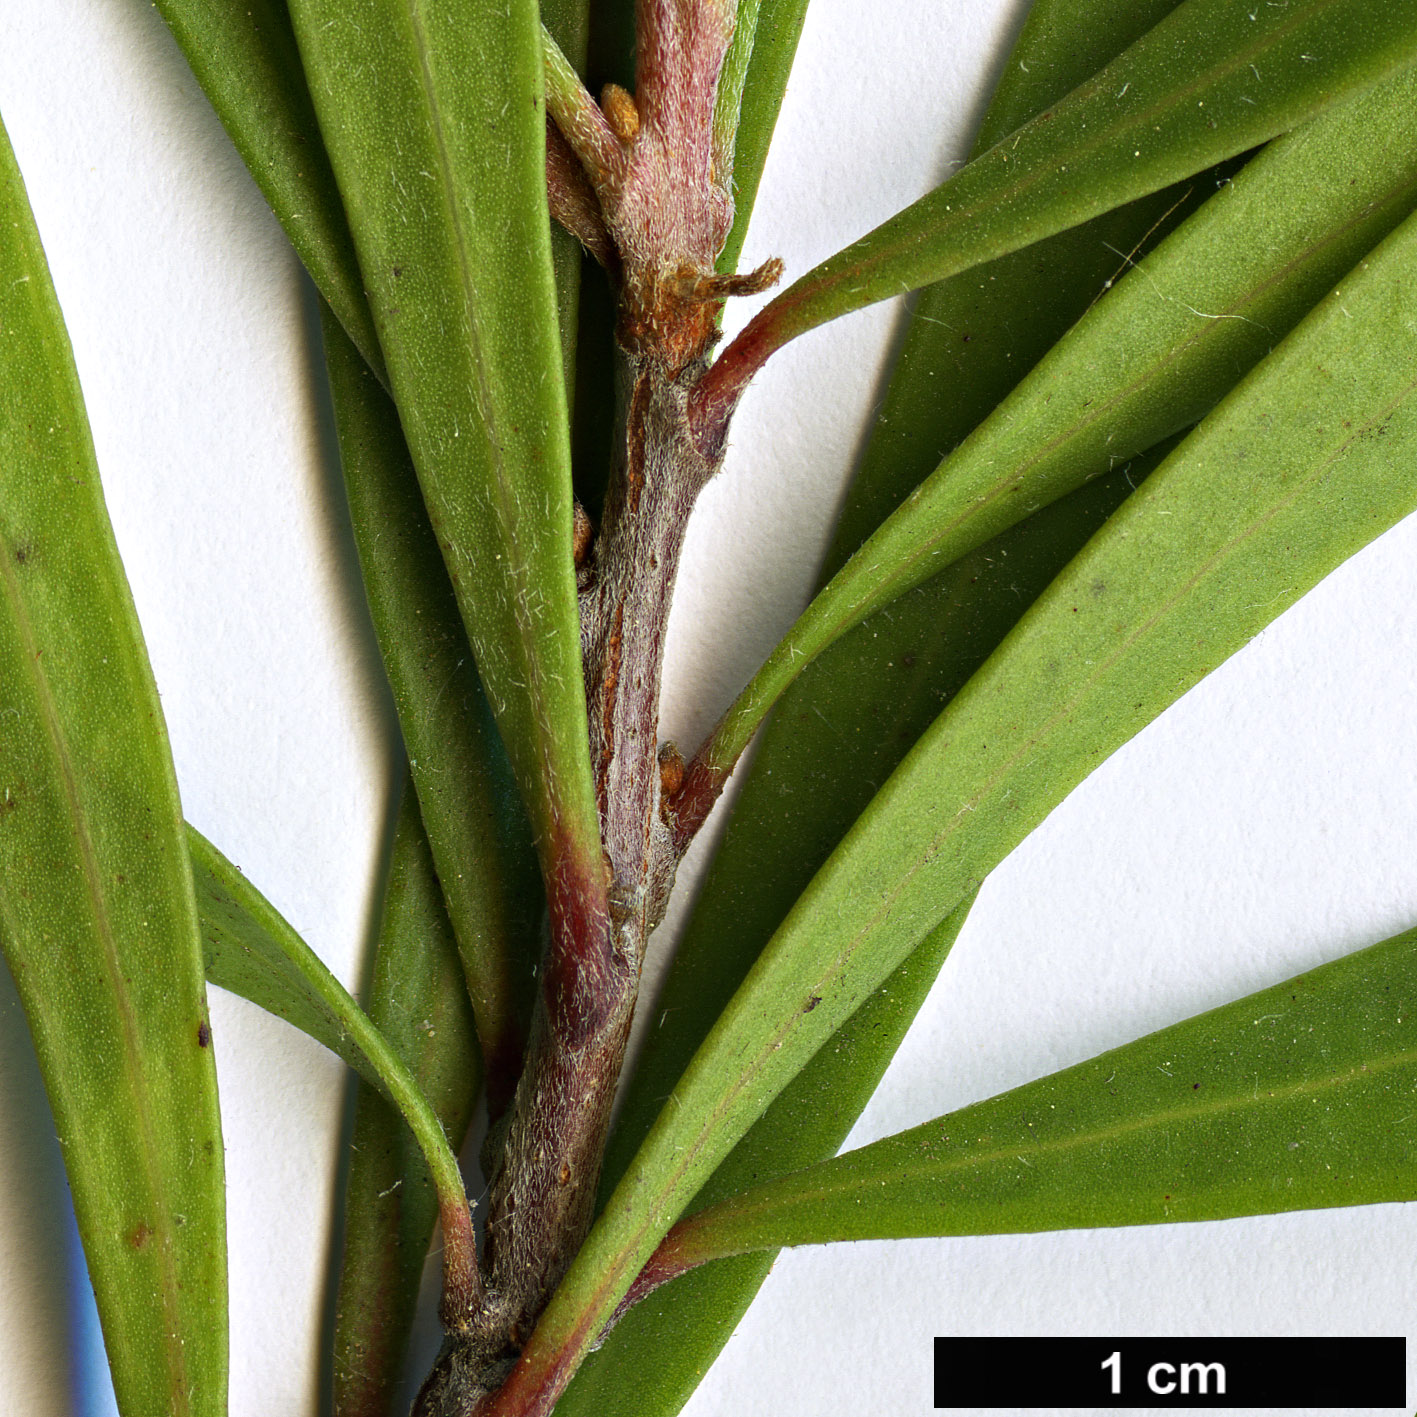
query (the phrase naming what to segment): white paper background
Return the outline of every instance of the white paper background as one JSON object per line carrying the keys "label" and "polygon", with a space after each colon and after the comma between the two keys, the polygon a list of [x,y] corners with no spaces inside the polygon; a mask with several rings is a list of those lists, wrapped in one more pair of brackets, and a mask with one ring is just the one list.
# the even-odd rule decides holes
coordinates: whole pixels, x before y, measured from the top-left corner
{"label": "white paper background", "polygon": [[[77,355],[112,516],[162,692],[188,816],[246,870],[346,982],[358,984],[373,904],[372,879],[399,769],[394,725],[363,608],[325,415],[314,393],[319,344],[296,262],[152,9],[138,0],[0,0],[0,105],[27,181]],[[1354,560],[1097,772],[991,877],[933,996],[852,1139],[858,1144],[1065,1065],[1417,923],[1416,526],[1407,523]],[[1417,1207],[1386,1206],[1194,1226],[1031,1237],[841,1246],[786,1255],[689,1410],[696,1417],[929,1412],[933,1334],[1417,1334],[1412,1301]],[[899,309],[879,307],[800,340],[760,377],[736,424],[728,466],[696,515],[671,631],[664,734],[696,742],[803,603],[884,368]],[[744,262],[781,254],[797,274],[935,183],[959,157],[1023,0],[814,0]],[[345,1084],[337,1064],[290,1030],[219,992],[212,1000],[230,1184],[234,1415],[320,1412],[318,1349]],[[63,1204],[51,1127],[9,979],[0,979],[0,1410],[40,1417],[90,1410],[69,1376]]]}

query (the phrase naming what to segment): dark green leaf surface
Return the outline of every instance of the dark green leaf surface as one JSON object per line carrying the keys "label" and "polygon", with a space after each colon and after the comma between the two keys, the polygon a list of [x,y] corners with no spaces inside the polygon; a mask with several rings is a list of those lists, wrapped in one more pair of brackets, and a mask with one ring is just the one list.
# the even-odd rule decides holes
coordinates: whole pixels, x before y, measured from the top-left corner
{"label": "dark green leaf surface", "polygon": [[347,221],[310,98],[285,0],[154,0],[237,149],[316,284],[368,364],[383,375],[383,361]]}
{"label": "dark green leaf surface", "polygon": [[227,1319],[223,1154],[198,928],[173,770],[158,698],[108,519],[68,338],[8,139],[0,129],[0,731],[0,940],[30,1026],[60,1140],[121,1413],[128,1417],[157,1413],[214,1417],[226,1411]]}
{"label": "dark green leaf surface", "polygon": [[518,1077],[531,999],[532,947],[538,939],[543,900],[529,828],[477,676],[453,592],[422,499],[394,406],[333,320],[325,318],[325,350],[345,484],[366,593],[399,718],[422,818],[459,947],[497,1109],[503,1105]]}
{"label": "dark green leaf surface", "polygon": [[1417,0],[1395,0],[1376,7],[1367,0],[1295,0],[1294,4],[1252,6],[1232,0],[1187,0],[1102,72],[987,152],[939,188],[795,282],[761,312],[727,351],[708,404],[729,396],[776,347],[819,324],[875,302],[934,282],[1042,239],[1244,152],[1417,60]]}
{"label": "dark green leaf surface", "polygon": [[[296,0],[290,8],[317,112],[351,223],[404,430],[486,689],[544,854],[586,876],[601,870],[598,824],[589,767],[571,543],[571,497],[567,416],[552,274],[544,167],[541,31],[534,3],[469,0],[434,7],[421,0]],[[477,36],[475,62],[469,62],[468,36]]]}
{"label": "dark green leaf surface", "polygon": [[[344,1217],[344,1246],[335,1324],[333,1375],[335,1417],[386,1417],[393,1412],[424,1266],[439,1210],[433,1179],[411,1133],[393,1107],[373,1089],[361,1085],[353,1124]],[[460,1147],[473,1114],[481,1073],[473,1017],[462,983],[459,956],[413,793],[408,789],[396,829],[368,1007],[369,1017],[410,1069],[454,1148]]]}
{"label": "dark green leaf surface", "polygon": [[1020,1088],[746,1192],[681,1224],[665,1245],[665,1259],[691,1264],[753,1248],[857,1239],[1002,1233],[1217,1219],[1301,1209],[1417,1200],[1417,1135],[1410,1124],[1417,1091],[1417,935],[1414,930]]}
{"label": "dark green leaf surface", "polygon": [[1417,206],[1417,79],[1409,70],[1278,140],[1101,298],[986,421],[923,482],[820,593],[759,671],[716,734],[710,758],[724,768],[734,762],[771,704],[808,662],[846,628],[1039,507],[1195,421],[1283,337],[1344,272]]}
{"label": "dark green leaf surface", "polygon": [[593,1337],[674,1217],[760,1113],[839,1025],[915,946],[1093,767],[1338,564],[1413,508],[1417,494],[1408,464],[1417,446],[1417,224],[1409,221],[1372,254],[1200,427],[1071,563],[906,758],[789,915],[687,1070],[545,1316],[524,1361],[529,1372],[550,1352],[573,1353]]}

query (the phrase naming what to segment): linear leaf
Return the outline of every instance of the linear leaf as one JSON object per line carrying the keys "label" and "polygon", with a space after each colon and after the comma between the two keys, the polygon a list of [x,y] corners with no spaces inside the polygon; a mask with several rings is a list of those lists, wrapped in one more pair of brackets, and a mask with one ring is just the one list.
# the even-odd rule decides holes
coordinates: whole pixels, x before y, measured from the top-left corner
{"label": "linear leaf", "polygon": [[719,270],[730,273],[736,270],[807,9],[807,0],[740,0],[740,27],[745,9],[753,8],[755,12],[751,42],[741,39],[737,32],[724,68],[741,64],[740,94],[733,154],[734,223],[719,262]]}
{"label": "linear leaf", "polygon": [[[934,982],[968,912],[972,899],[935,929],[774,1102],[713,1175],[698,1197],[705,1205],[771,1177],[835,1154],[860,1115]],[[584,1364],[556,1408],[559,1417],[576,1417],[613,1410],[622,1417],[678,1413],[735,1327],[771,1267],[773,1256],[754,1254],[704,1273],[687,1275],[669,1292],[651,1297],[626,1313],[603,1347]]]}
{"label": "linear leaf", "polygon": [[437,1115],[401,1056],[306,943],[232,863],[189,824],[187,836],[200,917],[208,980],[281,1017],[330,1049],[395,1106],[414,1135],[437,1188],[445,1239],[445,1264],[466,1266],[458,1281],[475,1283],[476,1267],[470,1216],[457,1163]]}
{"label": "linear leaf", "polygon": [[324,316],[325,351],[346,491],[367,598],[404,738],[422,819],[463,961],[495,1110],[505,1105],[519,1072],[532,993],[530,944],[538,938],[543,902],[530,831],[476,672],[454,595],[426,512],[395,408],[333,319]]}
{"label": "linear leaf", "polygon": [[1417,1143],[1411,1123],[1417,1088],[1417,931],[1412,931],[1108,1052],[1094,1059],[737,1196],[680,1222],[656,1259],[673,1268],[754,1248],[854,1239],[987,1234],[1218,1219],[1302,1209],[1417,1199]]}
{"label": "linear leaf", "polygon": [[244,998],[291,1024],[338,1056],[385,1097],[415,1117],[427,1119],[427,1103],[405,1067],[382,1034],[315,953],[235,865],[193,827],[186,827],[201,927],[206,976],[210,982]]}
{"label": "linear leaf", "polygon": [[733,406],[742,388],[773,350],[809,329],[877,301],[926,285],[1044,238],[1257,146],[1338,101],[1417,61],[1417,0],[1398,0],[1376,7],[1366,0],[1298,0],[1285,6],[1244,4],[1234,0],[1187,0],[1093,79],[974,161],[943,185],[797,281],[761,311],[723,354],[697,396],[702,417],[712,424]]}
{"label": "linear leaf", "polygon": [[[826,561],[825,575],[832,575],[916,485],[984,419],[1122,271],[1118,251],[1136,256],[1210,188],[1204,175],[1178,188],[1166,189],[921,291]],[[1091,77],[1178,5],[1178,0],[1035,0],[982,121],[971,155],[976,157]]]}
{"label": "linear leaf", "polygon": [[223,1154],[198,929],[170,751],[152,676],[106,511],[70,346],[9,141],[0,128],[0,730],[0,940],[27,1016],[57,1127],[121,1412],[136,1417],[158,1412],[215,1417],[226,1410],[227,1320]]}
{"label": "linear leaf", "polygon": [[731,1147],[831,1033],[912,949],[1094,766],[1339,563],[1414,508],[1417,488],[1407,471],[1417,440],[1417,221],[1408,220],[1302,323],[1126,503],[1036,604],[903,762],[789,915],[691,1064],[545,1315],[512,1383],[533,1385],[570,1366],[596,1334],[661,1236]]}
{"label": "linear leaf", "polygon": [[383,361],[348,224],[311,101],[285,0],[250,0],[234,5],[221,0],[154,0],[231,139],[319,289],[367,363],[385,379]]}
{"label": "linear leaf", "polygon": [[589,764],[572,556],[569,442],[549,243],[540,29],[534,3],[470,0],[434,7],[421,0],[296,0],[290,8],[317,111],[351,223],[403,427],[488,695],[547,862],[589,879],[603,871]]}
{"label": "linear leaf", "polygon": [[[580,243],[557,223],[551,222],[550,242],[557,301],[558,327],[569,416],[574,420],[577,354],[583,262]],[[558,47],[580,71],[584,70],[590,30],[589,0],[542,0],[539,17]]]}
{"label": "linear leaf", "polygon": [[1417,206],[1417,76],[1407,70],[1271,145],[1095,304],[988,419],[887,519],[804,612],[735,704],[709,750],[711,767],[729,768],[776,697],[820,650],[870,613],[1039,507],[1197,420],[1292,327],[1353,263]]}
{"label": "linear leaf", "polygon": [[[685,1066],[797,896],[908,749],[1082,545],[1159,459],[1138,460],[1036,515],[847,635],[809,668],[770,722],[688,930],[655,1006],[675,1026],[651,1029],[608,1152],[603,1195],[618,1182]],[[717,1169],[699,1196],[724,1196],[810,1156],[819,1160],[835,1154],[895,1052],[967,911],[963,906],[929,936],[817,1053]],[[573,1417],[598,1411],[612,1393],[635,1394],[634,1417],[677,1412],[748,1308],[772,1261],[755,1254],[694,1274],[633,1308],[580,1370],[560,1404]]]}
{"label": "linear leaf", "polygon": [[[726,833],[656,1003],[674,1026],[649,1031],[607,1155],[603,1195],[613,1188],[696,1047],[800,892],[905,752],[1041,591],[1154,463],[1150,457],[1049,508],[843,637],[795,683],[762,733]],[[1114,248],[1130,252],[1158,229],[1181,193],[1160,194],[923,293],[862,468],[852,485],[832,555],[842,560],[908,488],[997,403],[1033,360],[1082,313],[1118,269]],[[574,1414],[634,1394],[637,1417],[677,1411],[749,1305],[772,1261],[754,1254],[694,1275],[633,1309],[580,1371],[560,1404]],[[1034,6],[983,121],[977,149],[1012,129],[1096,71],[1176,4],[1176,0],[1040,0]],[[771,1175],[801,1155],[834,1155],[859,1107],[847,1103],[819,1119],[791,1102],[799,1090],[844,1099],[867,1095],[897,1046],[867,1003],[817,1055],[722,1164],[701,1195],[731,1192],[745,1175]],[[934,972],[931,936],[877,992],[901,1003]],[[747,136],[756,80],[749,74],[740,149]],[[742,165],[737,240],[743,235]],[[779,52],[783,80],[791,49]]]}
{"label": "linear leaf", "polygon": [[[393,1409],[414,1319],[422,1273],[439,1212],[430,1170],[402,1118],[375,1090],[360,1086],[353,1125],[343,1221],[344,1244],[335,1321],[333,1376],[335,1417],[386,1417]],[[368,1008],[370,1018],[410,1069],[455,1150],[461,1146],[473,1113],[482,1074],[472,1014],[462,981],[461,965],[412,789],[408,789],[396,828]]]}

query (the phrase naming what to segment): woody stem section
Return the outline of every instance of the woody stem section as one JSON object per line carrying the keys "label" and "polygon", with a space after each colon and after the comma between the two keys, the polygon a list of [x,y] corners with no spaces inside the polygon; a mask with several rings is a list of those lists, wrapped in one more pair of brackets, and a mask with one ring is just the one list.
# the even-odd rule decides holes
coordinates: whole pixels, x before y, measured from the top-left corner
{"label": "woody stem section", "polygon": [[[776,261],[747,276],[720,276],[714,267],[733,221],[727,176],[731,123],[714,131],[715,96],[737,9],[734,0],[637,0],[637,95],[609,85],[597,104],[552,43],[546,47],[547,106],[563,143],[553,137],[547,165],[553,213],[600,258],[616,287],[619,436],[599,535],[581,514],[576,540],[585,693],[604,859],[591,863],[553,850],[549,938],[527,1059],[492,1173],[483,1267],[485,1298],[469,1323],[450,1337],[414,1408],[418,1417],[481,1417],[521,1410],[524,1394],[501,1388],[590,1226],[608,1123],[635,1006],[647,941],[664,916],[678,861],[703,815],[676,816],[684,763],[658,736],[661,671],[671,599],[689,518],[701,490],[721,465],[726,419],[710,425],[694,413],[727,296],[765,289],[781,274]],[[539,1383],[532,1408],[548,1408],[556,1393]]]}

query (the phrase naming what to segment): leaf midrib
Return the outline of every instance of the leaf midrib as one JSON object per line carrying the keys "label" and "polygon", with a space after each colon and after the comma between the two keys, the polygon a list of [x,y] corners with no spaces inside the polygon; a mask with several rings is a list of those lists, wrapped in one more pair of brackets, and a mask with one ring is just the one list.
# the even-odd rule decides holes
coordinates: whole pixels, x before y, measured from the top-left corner
{"label": "leaf midrib", "polygon": [[[883,1149],[891,1145],[889,1183],[931,1182],[1014,1158],[1053,1155],[1085,1149],[1141,1131],[1177,1123],[1202,1123],[1254,1104],[1254,1098],[1236,1093],[1217,1099],[1128,1118],[1087,1131],[1044,1140],[1030,1140],[977,1152],[963,1152],[942,1161],[900,1157],[895,1154],[907,1141],[919,1141],[927,1128],[944,1126],[946,1117],[873,1145]],[[686,1231],[704,1226],[711,1238],[714,1221],[730,1225],[751,1224],[753,1217],[790,1205],[794,1207],[830,1200],[860,1190],[864,1182],[882,1179],[861,1171],[861,1163],[853,1159],[874,1149],[870,1145],[821,1166],[843,1174],[824,1174],[819,1185],[790,1189],[786,1179],[773,1185],[789,1193],[785,1198],[766,1194],[750,1203],[729,1201],[691,1216],[685,1223]],[[1378,1063],[1357,1063],[1344,1072],[1265,1089],[1267,1098],[1284,1102],[1339,1089],[1405,1065],[1417,1064],[1417,1048],[1389,1056]]]}

